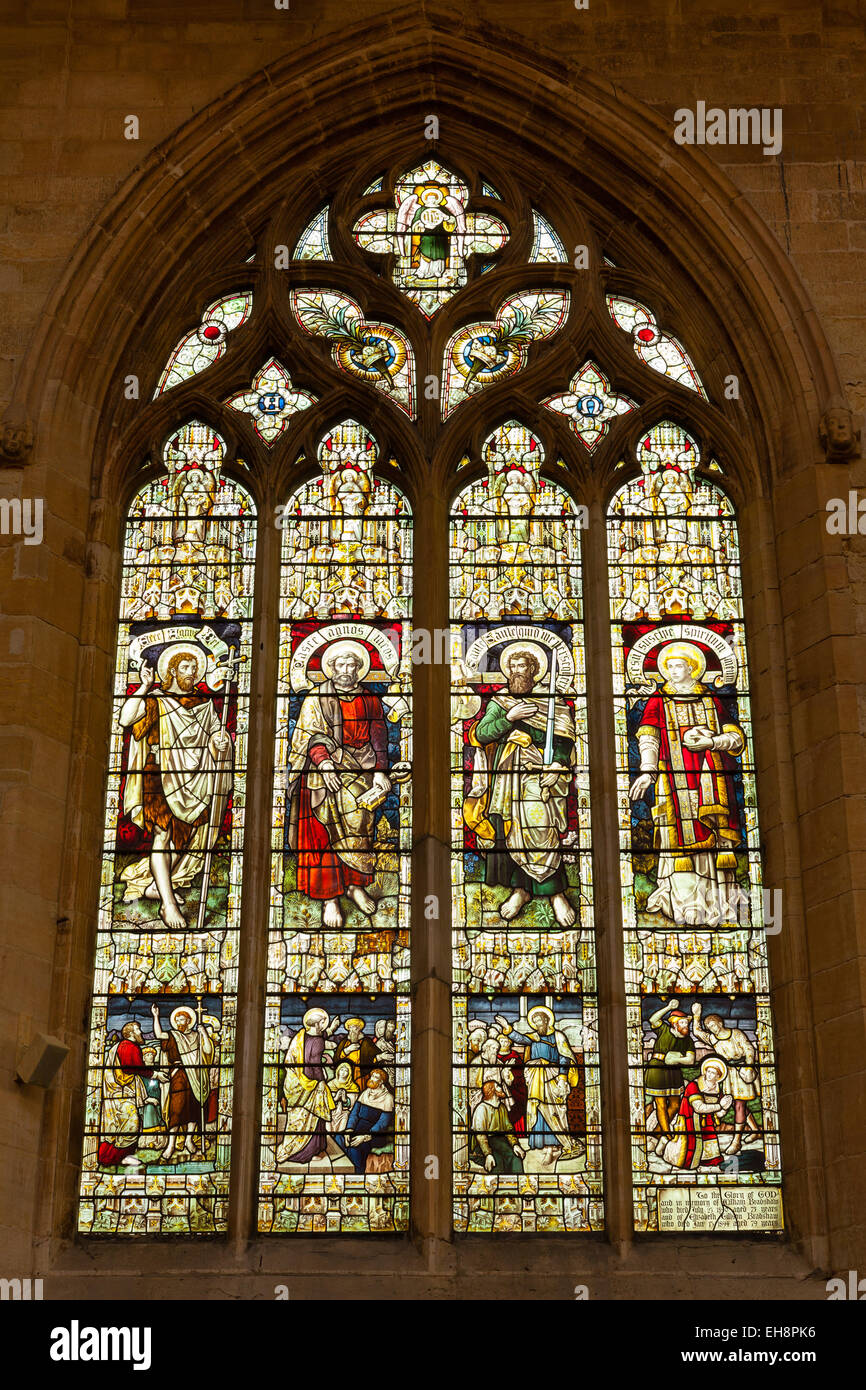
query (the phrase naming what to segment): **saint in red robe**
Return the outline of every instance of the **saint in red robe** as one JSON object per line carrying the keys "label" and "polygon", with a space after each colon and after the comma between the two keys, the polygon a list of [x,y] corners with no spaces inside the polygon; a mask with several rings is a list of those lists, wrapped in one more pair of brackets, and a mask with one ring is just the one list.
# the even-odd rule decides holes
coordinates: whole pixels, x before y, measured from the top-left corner
{"label": "saint in red robe", "polygon": [[[133,1040],[124,1038],[118,1043],[114,1056],[113,1069],[118,1080],[122,1078],[130,1080],[137,1075],[149,1079],[153,1074],[153,1069],[145,1066],[141,1046]],[[133,1143],[127,1146],[119,1146],[114,1143],[104,1140],[99,1143],[97,1153],[97,1160],[100,1165],[111,1167],[118,1165],[126,1157],[135,1152],[138,1145],[138,1135]]]}
{"label": "saint in red robe", "polygon": [[[324,820],[333,813],[333,794],[327,793],[324,806],[320,798],[316,805],[306,776],[302,773],[296,781],[289,842],[298,852],[297,889],[314,900],[325,901],[343,896],[350,885],[366,886],[374,880],[373,871],[367,872],[346,861],[347,848],[353,857],[372,860],[372,813],[361,814],[336,849]],[[387,737],[382,704],[377,695],[359,690],[338,695],[329,681],[316,696],[308,697],[317,703],[318,723],[328,728],[327,743],[313,731],[305,748],[305,770],[318,768],[324,761],[334,761],[344,789],[337,801],[344,812],[343,799],[359,780],[370,786],[374,771],[388,772]]]}

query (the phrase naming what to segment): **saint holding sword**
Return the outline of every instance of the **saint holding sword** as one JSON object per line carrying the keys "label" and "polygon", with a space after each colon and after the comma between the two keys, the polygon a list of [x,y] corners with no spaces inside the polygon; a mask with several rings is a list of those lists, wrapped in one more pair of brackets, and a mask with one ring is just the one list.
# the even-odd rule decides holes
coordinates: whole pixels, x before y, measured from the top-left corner
{"label": "saint holding sword", "polygon": [[490,845],[485,858],[485,881],[488,886],[504,886],[511,890],[498,911],[505,921],[515,920],[532,899],[546,898],[560,927],[572,926],[576,915],[566,895],[568,885],[562,857],[562,838],[567,828],[567,800],[575,757],[575,730],[572,709],[556,692],[557,650],[548,654],[539,644],[518,641],[504,648],[500,665],[507,687],[491,696],[484,711],[471,723],[468,738],[476,750],[475,775],[464,804],[464,820],[476,833],[480,846]]}

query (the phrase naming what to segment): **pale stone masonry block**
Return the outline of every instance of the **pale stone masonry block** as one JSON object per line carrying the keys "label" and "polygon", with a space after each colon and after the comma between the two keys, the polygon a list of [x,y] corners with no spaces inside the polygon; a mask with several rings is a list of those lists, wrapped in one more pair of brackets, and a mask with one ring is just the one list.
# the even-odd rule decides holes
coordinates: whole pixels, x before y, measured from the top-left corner
{"label": "pale stone masonry block", "polygon": [[808,799],[809,807],[816,808],[835,801],[838,796],[858,796],[866,784],[866,741],[860,732],[848,734],[836,733],[822,741],[797,750],[795,754],[795,767],[800,794]]}
{"label": "pale stone masonry block", "polygon": [[826,739],[831,731],[862,736],[864,732],[862,725],[855,686],[835,686],[822,691],[807,699],[799,701],[792,710],[793,745],[798,748],[805,748]]}

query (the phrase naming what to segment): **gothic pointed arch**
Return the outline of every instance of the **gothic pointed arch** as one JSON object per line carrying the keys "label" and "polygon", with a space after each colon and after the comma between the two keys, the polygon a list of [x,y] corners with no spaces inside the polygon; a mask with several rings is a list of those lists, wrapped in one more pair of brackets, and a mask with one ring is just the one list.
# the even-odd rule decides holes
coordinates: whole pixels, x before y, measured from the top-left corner
{"label": "gothic pointed arch", "polygon": [[[575,499],[599,522],[642,430],[668,417],[699,433],[707,457],[720,457],[739,513],[745,606],[758,612],[751,669],[767,673],[756,703],[756,779],[773,812],[764,825],[769,863],[788,894],[791,930],[771,945],[786,1004],[779,1021],[782,1132],[801,1102],[820,1114],[823,1074],[813,1040],[806,922],[821,906],[802,879],[798,813],[814,794],[789,745],[797,663],[779,593],[797,569],[792,554],[773,544],[774,519],[792,479],[817,462],[816,423],[827,398],[842,392],[833,358],[801,283],[775,240],[723,174],[698,154],[673,147],[662,120],[586,73],[575,74],[510,36],[497,55],[471,24],[456,35],[445,18],[406,7],[384,39],[360,23],[346,33],[346,43],[372,50],[369,65],[338,65],[325,39],[267,67],[183,127],[116,192],[57,287],[16,386],[15,403],[36,422],[35,467],[71,466],[90,510],[77,529],[89,560],[75,681],[82,694],[57,734],[70,750],[68,855],[60,889],[69,928],[58,941],[54,1024],[83,1046],[78,1023],[89,995],[103,767],[94,767],[111,721],[110,700],[90,672],[107,670],[113,646],[122,512],[136,488],[136,472],[181,420],[202,418],[246,464],[259,521],[256,612],[263,651],[277,651],[279,550],[274,511],[313,472],[318,442],[336,418],[362,420],[377,440],[382,476],[400,479],[413,514],[428,521],[415,555],[429,581],[418,596],[415,622],[431,630],[447,625],[447,513],[465,457],[468,482],[480,478],[483,440],[512,417],[537,436]],[[474,214],[502,222],[508,237],[472,252],[465,281],[428,316],[402,292],[398,250],[359,245],[353,228],[395,196],[397,179],[432,158],[471,189]],[[520,368],[499,381],[482,365],[469,382],[475,389],[443,416],[442,386],[466,342],[487,338],[497,353],[515,335],[506,308],[525,293],[557,299],[563,323],[511,348]],[[65,1159],[66,1136],[83,1118],[80,1098],[68,1084],[48,1106],[46,1165],[60,1177],[45,1190],[41,1229],[68,1229],[75,1180]],[[426,932],[415,962],[415,991],[429,1011],[416,1054],[426,1074],[449,1065],[440,985],[451,967],[440,940]],[[821,1143],[817,1121],[787,1148],[792,1233],[815,1249],[826,1226],[822,1195],[807,1182]],[[416,814],[414,840],[426,857],[413,902],[451,892],[437,847],[450,841],[449,794],[433,784]],[[638,325],[685,351],[705,394],[651,366],[609,311],[609,296],[650,311]],[[289,299],[325,290],[339,298],[345,335],[372,333],[372,354],[353,371],[350,344],[306,329]],[[245,1147],[234,1174],[229,1230],[251,1236],[257,1163],[247,1105]],[[430,749],[447,700],[447,674],[431,667],[416,681],[416,744]],[[251,738],[250,755],[263,768],[275,748],[274,668],[262,657],[250,698],[264,711]],[[260,942],[239,972],[239,999],[250,1007],[238,1033],[239,1055],[258,1056],[263,1022],[253,1007],[265,951]],[[414,1232],[434,1243],[449,1238],[447,1184],[419,1183]],[[415,1099],[413,1133],[419,1157],[439,1151],[443,1101]],[[159,386],[170,356],[199,328],[206,361],[191,377]],[[626,1069],[615,1059],[614,1025],[598,1046],[611,1063],[601,1098],[621,1119]],[[247,817],[260,844],[270,831],[270,791],[257,776]],[[214,304],[250,292],[254,309],[237,323],[211,322]],[[257,884],[243,898],[249,923],[264,921],[269,895],[260,855]],[[399,360],[406,410],[396,407],[379,368]],[[593,733],[589,748],[603,777],[613,775],[612,745]],[[604,583],[604,556],[588,532],[584,563],[595,584]],[[607,1154],[607,1174],[629,1167],[621,1124]],[[328,205],[327,229],[311,230],[309,243],[330,260],[292,254]],[[589,682],[587,704],[600,710],[612,692],[601,673]],[[600,807],[592,835],[614,842],[615,823]],[[587,639],[601,649],[605,615],[587,614]],[[630,1221],[614,1206],[608,1229],[624,1239]],[[425,144],[424,120],[431,111],[439,118],[439,139]],[[586,247],[590,270],[576,269],[576,252]],[[830,678],[839,658],[831,641],[826,659]],[[731,376],[740,385],[737,405],[725,392]]]}

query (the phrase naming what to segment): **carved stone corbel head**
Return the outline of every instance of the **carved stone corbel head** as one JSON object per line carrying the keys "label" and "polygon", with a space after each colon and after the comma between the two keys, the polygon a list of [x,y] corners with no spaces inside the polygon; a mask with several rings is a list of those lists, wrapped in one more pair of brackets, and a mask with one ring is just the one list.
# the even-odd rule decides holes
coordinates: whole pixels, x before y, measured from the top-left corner
{"label": "carved stone corbel head", "polygon": [[0,421],[0,467],[24,467],[29,461],[34,443],[34,433],[30,421],[20,412],[10,410]]}
{"label": "carved stone corbel head", "polygon": [[854,415],[841,396],[833,396],[828,401],[819,425],[819,438],[828,462],[846,462],[860,456],[860,430],[855,428]]}

